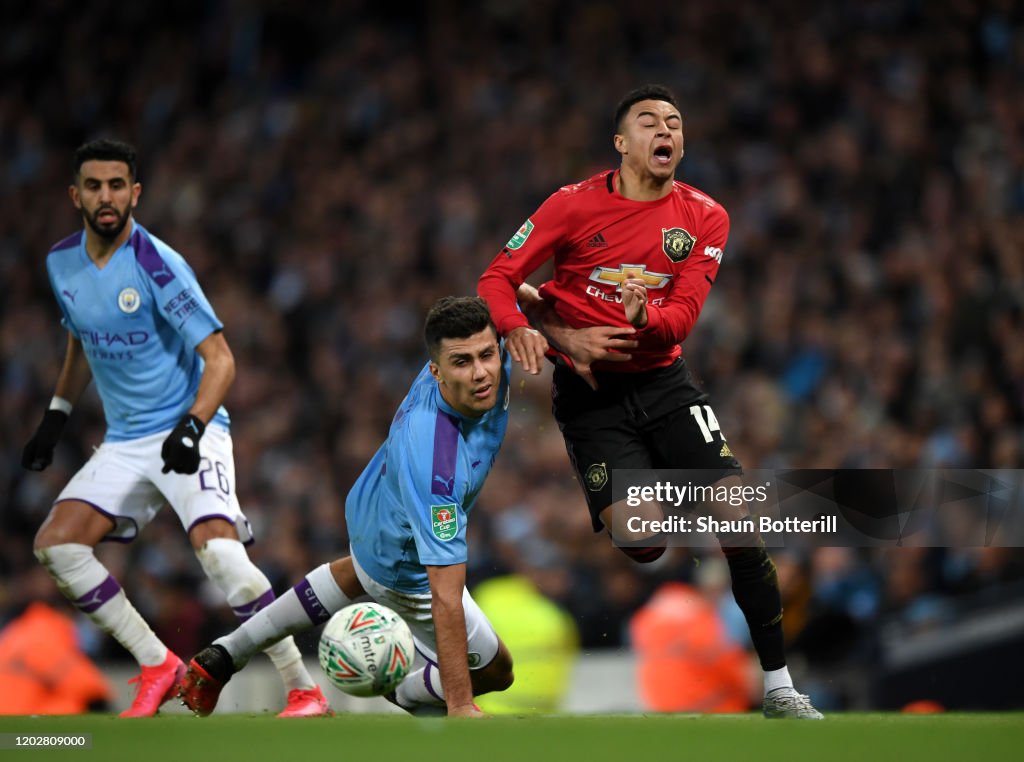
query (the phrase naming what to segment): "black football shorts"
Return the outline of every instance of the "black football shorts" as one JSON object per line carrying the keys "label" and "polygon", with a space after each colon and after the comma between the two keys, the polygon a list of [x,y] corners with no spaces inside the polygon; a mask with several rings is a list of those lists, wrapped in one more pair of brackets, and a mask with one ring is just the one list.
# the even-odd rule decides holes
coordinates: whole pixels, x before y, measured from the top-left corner
{"label": "black football shorts", "polygon": [[731,474],[742,475],[742,467],[730,450],[704,392],[698,388],[681,357],[668,367],[636,373],[595,372],[599,389],[595,392],[575,372],[564,366],[556,366],[553,377],[553,411],[588,504],[595,532],[604,529],[599,514],[613,502],[611,476],[615,469],[703,469],[706,483],[712,483]]}

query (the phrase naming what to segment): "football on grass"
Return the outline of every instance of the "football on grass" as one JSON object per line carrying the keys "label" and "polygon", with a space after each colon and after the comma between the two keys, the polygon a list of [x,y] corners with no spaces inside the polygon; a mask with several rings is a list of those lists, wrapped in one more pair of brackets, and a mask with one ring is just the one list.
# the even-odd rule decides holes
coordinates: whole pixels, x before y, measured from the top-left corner
{"label": "football on grass", "polygon": [[391,609],[374,602],[352,604],[334,614],[323,629],[318,647],[319,663],[332,684],[344,693],[361,697],[380,696],[393,691],[409,672],[414,658],[414,642],[409,627],[401,617]]}

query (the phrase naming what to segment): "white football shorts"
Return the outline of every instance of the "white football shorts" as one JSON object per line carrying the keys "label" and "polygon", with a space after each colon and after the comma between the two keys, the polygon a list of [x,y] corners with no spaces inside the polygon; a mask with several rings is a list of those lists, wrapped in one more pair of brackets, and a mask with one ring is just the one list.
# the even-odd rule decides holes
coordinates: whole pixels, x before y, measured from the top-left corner
{"label": "white football shorts", "polygon": [[[431,593],[416,594],[400,592],[383,586],[368,576],[353,553],[352,558],[355,572],[364,590],[376,601],[392,609],[406,621],[414,637],[417,654],[412,669],[417,669],[428,662],[436,668],[438,661],[436,651],[436,639],[431,608]],[[469,665],[470,671],[485,668],[497,656],[499,640],[496,632],[484,613],[470,595],[468,589],[464,588],[462,599],[466,624]]]}
{"label": "white football shorts", "polygon": [[219,426],[210,425],[200,440],[201,464],[196,474],[162,473],[161,447],[170,431],[122,442],[104,442],[80,470],[75,474],[55,501],[78,500],[86,503],[115,521],[116,526],[104,539],[130,543],[167,502],[173,508],[187,533],[195,525],[209,519],[222,518],[234,525],[241,541],[249,545],[253,540],[251,527],[242,512],[236,495],[232,440],[230,434]]}

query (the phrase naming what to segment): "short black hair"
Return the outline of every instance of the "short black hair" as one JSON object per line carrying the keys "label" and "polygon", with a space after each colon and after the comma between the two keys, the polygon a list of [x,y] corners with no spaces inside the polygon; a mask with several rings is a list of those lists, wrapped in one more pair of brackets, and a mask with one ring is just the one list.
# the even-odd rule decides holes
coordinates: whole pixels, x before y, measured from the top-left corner
{"label": "short black hair", "polygon": [[134,180],[137,176],[137,152],[133,146],[125,142],[103,138],[86,142],[75,151],[73,165],[73,179],[77,181],[82,166],[85,162],[94,160],[105,161],[122,161],[128,166],[130,177]]}
{"label": "short black hair", "polygon": [[479,297],[461,297],[447,296],[438,300],[428,312],[424,327],[424,337],[427,349],[432,360],[437,361],[443,339],[467,338],[489,327],[497,334],[497,330],[485,300]]}
{"label": "short black hair", "polygon": [[613,127],[615,134],[621,133],[621,124],[623,119],[633,105],[644,100],[656,100],[666,102],[674,106],[677,110],[681,110],[675,95],[667,86],[656,84],[647,84],[631,91],[624,96],[615,109]]}

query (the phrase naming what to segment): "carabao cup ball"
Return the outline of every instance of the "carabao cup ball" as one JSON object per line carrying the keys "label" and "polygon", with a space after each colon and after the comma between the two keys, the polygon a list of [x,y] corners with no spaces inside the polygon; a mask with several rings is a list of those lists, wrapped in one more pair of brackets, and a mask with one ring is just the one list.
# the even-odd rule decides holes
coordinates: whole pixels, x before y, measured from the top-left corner
{"label": "carabao cup ball", "polygon": [[394,690],[409,672],[415,653],[414,641],[409,627],[396,612],[375,602],[352,604],[334,614],[323,629],[318,647],[319,662],[331,683],[342,692],[355,696],[364,697],[384,695]]}

